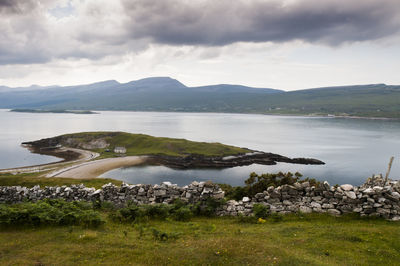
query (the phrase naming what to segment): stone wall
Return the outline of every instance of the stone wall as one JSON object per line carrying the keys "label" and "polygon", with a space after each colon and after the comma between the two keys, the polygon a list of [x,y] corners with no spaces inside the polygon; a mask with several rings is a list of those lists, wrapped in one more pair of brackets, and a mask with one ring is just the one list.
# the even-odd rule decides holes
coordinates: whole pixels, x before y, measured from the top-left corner
{"label": "stone wall", "polygon": [[216,185],[209,182],[194,182],[189,185],[184,187],[180,187],[169,182],[164,182],[160,185],[129,185],[124,183],[119,187],[110,183],[103,186],[102,189],[87,188],[83,185],[78,185],[40,188],[40,185],[30,188],[15,186],[10,187],[0,186],[0,203],[15,203],[25,201],[35,201],[45,199],[64,199],[70,201],[108,201],[113,203],[118,206],[124,205],[128,202],[132,202],[136,204],[145,204],[164,203],[169,204],[178,198],[189,203],[194,203],[205,200],[210,197],[218,199],[224,198],[224,192]]}
{"label": "stone wall", "polygon": [[[223,216],[252,215],[253,205],[257,203],[268,206],[272,212],[281,214],[297,212],[309,213],[313,212],[328,213],[334,215],[339,215],[347,213],[358,213],[362,216],[377,216],[393,220],[400,220],[400,182],[391,180],[385,185],[381,176],[375,176],[359,187],[346,184],[336,187],[332,187],[326,181],[317,186],[311,186],[308,182],[298,183],[276,187],[270,187],[262,193],[257,193],[253,199],[245,197],[240,201],[230,200],[217,210],[217,215]],[[169,182],[164,182],[160,185],[133,185],[123,184],[119,187],[110,184],[104,185],[101,189],[87,188],[82,185],[78,185],[40,188],[38,185],[30,189],[18,186],[8,187],[0,187],[0,203],[15,203],[23,201],[35,201],[48,198],[52,199],[61,198],[66,200],[101,201],[109,201],[119,206],[132,202],[138,204],[170,203],[178,198],[189,203],[197,203],[205,200],[210,197],[217,199],[223,199],[225,193],[216,185],[209,182],[196,182],[184,187],[180,187]]]}
{"label": "stone wall", "polygon": [[309,213],[313,212],[324,213],[328,213],[334,215],[339,215],[347,213],[358,213],[362,216],[372,216],[381,217],[395,221],[400,220],[400,182],[391,180],[385,185],[382,176],[376,176],[368,179],[366,183],[359,187],[356,187],[348,184],[335,187],[329,185],[326,181],[320,184],[318,187],[310,186],[309,182],[298,183],[276,187],[270,187],[262,193],[257,193],[253,199],[245,197],[240,201],[229,200],[218,212],[219,215],[231,215],[235,216],[241,214],[250,215],[254,204],[262,204],[268,206],[273,213],[281,213],[281,214],[298,212]]}

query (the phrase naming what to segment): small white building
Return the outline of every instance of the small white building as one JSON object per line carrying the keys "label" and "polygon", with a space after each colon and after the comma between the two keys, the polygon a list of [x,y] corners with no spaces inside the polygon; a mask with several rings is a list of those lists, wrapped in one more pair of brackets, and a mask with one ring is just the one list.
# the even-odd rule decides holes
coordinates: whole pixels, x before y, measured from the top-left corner
{"label": "small white building", "polygon": [[115,153],[124,154],[126,153],[126,148],[124,147],[115,147],[114,151]]}

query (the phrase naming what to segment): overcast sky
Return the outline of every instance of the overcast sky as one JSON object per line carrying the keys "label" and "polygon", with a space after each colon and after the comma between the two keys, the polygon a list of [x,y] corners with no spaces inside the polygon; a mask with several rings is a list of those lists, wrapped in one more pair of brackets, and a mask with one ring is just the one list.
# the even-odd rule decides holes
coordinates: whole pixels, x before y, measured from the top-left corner
{"label": "overcast sky", "polygon": [[400,4],[399,0],[241,0],[43,0],[0,0],[0,85],[12,86],[45,85],[73,85],[113,79],[123,82],[154,76],[171,76],[190,86],[225,83],[290,90],[323,86],[378,83],[400,84]]}

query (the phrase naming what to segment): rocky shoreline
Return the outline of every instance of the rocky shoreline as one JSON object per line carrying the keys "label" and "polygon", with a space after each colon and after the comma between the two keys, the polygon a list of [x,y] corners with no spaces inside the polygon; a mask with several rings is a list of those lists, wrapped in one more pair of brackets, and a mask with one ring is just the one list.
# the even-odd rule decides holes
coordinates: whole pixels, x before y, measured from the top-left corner
{"label": "rocky shoreline", "polygon": [[47,155],[52,156],[63,159],[61,162],[65,162],[74,161],[80,158],[81,154],[73,150],[69,149],[61,149],[61,147],[55,146],[46,147],[32,144],[32,142],[23,142],[22,145],[23,147],[28,148],[30,152],[43,155]]}
{"label": "rocky shoreline", "polygon": [[184,157],[179,157],[160,155],[154,155],[149,157],[149,162],[166,166],[172,168],[179,169],[202,168],[227,168],[239,166],[245,166],[253,164],[270,165],[275,165],[279,162],[298,164],[323,165],[325,163],[319,160],[311,158],[290,158],[276,154],[256,151],[255,152],[247,153],[242,155],[221,157],[208,157],[197,155],[188,155]]}

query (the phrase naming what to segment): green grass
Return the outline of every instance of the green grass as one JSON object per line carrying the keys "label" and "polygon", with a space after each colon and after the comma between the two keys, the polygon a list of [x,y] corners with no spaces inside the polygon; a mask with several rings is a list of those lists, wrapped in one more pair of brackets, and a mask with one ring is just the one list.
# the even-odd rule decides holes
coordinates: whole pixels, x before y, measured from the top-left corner
{"label": "green grass", "polygon": [[[194,218],[190,222],[160,221],[154,220],[137,226],[109,221],[101,228],[91,230],[76,226],[12,229],[0,230],[0,265],[157,265],[323,265],[397,265],[400,260],[400,235],[399,224],[382,220],[366,220],[349,217],[336,218],[325,215],[312,214],[304,216],[288,215],[279,222],[268,221],[263,224],[240,224],[237,218]],[[155,240],[152,233],[153,229],[176,236],[165,241]]]}
{"label": "green grass", "polygon": [[57,186],[77,184],[83,184],[87,187],[92,187],[99,188],[103,185],[111,182],[112,183],[119,186],[123,182],[117,180],[106,178],[81,179],[67,178],[52,178],[40,177],[40,175],[44,173],[37,174],[39,173],[33,173],[31,174],[20,174],[16,175],[6,174],[0,174],[0,186],[19,186],[32,187],[36,185],[40,185],[41,187],[50,186]]}
{"label": "green grass", "polygon": [[124,146],[127,150],[126,155],[156,155],[160,154],[174,156],[183,156],[189,154],[193,154],[207,156],[225,156],[230,155],[241,154],[251,151],[247,149],[216,143],[196,142],[183,139],[177,139],[151,136],[142,134],[134,134],[122,132],[84,132],[81,133],[62,135],[66,138],[73,138],[77,140],[81,143],[87,143],[93,140],[101,138],[110,144],[109,148],[112,152],[104,152],[104,149],[94,149],[94,151],[101,153],[102,157],[101,158],[114,156],[113,149],[117,146]]}

